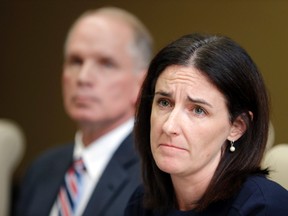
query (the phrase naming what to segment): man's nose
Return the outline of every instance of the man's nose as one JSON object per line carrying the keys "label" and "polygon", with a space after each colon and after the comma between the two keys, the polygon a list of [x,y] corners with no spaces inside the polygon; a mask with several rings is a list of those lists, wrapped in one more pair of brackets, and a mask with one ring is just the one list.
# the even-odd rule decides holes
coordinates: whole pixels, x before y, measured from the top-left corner
{"label": "man's nose", "polygon": [[96,74],[96,69],[94,63],[90,61],[85,61],[82,66],[78,74],[78,82],[81,84],[87,84],[91,83],[92,80],[94,75]]}

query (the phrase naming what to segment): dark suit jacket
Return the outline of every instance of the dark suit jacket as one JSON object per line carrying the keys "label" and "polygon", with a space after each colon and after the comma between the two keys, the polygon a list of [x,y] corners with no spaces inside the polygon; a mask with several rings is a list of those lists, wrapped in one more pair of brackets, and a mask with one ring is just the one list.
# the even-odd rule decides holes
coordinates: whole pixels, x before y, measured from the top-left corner
{"label": "dark suit jacket", "polygon": [[[134,143],[133,136],[130,134],[119,147],[108,164],[105,170],[93,192],[85,210],[82,216],[120,216],[124,215],[124,210],[131,195],[136,188],[140,183],[140,170],[139,159],[134,149]],[[66,171],[72,162],[72,159],[74,144],[70,144],[56,149],[51,150],[43,155],[37,160],[33,164],[28,171],[24,179],[15,211],[17,216],[48,216],[55,201]]]}

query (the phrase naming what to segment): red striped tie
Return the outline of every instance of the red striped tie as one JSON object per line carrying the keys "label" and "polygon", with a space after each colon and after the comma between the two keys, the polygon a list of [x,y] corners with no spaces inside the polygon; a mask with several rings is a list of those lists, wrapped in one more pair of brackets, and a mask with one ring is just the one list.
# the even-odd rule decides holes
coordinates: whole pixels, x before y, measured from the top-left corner
{"label": "red striped tie", "polygon": [[59,216],[71,216],[75,214],[76,205],[79,200],[81,194],[82,178],[83,173],[85,170],[84,164],[82,159],[77,159],[79,160],[75,160],[71,167],[68,170],[65,175],[65,178],[63,184],[60,189],[57,200],[57,204],[59,208]]}

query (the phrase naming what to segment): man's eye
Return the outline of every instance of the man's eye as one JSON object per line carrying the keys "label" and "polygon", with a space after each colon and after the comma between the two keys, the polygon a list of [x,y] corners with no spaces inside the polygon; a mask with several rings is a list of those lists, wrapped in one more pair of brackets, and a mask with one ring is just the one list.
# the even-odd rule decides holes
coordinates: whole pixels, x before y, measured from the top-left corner
{"label": "man's eye", "polygon": [[116,67],[116,63],[112,60],[108,58],[105,58],[101,60],[101,64],[106,67],[108,68],[112,68]]}
{"label": "man's eye", "polygon": [[74,56],[70,57],[67,61],[68,65],[73,65],[71,66],[76,65],[82,65],[83,64],[83,60],[81,58]]}

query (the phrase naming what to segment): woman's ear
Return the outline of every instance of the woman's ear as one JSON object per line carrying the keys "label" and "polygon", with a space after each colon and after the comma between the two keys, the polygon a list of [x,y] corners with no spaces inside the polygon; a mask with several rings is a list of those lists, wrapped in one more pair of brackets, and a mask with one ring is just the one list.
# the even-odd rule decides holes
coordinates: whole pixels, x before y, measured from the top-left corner
{"label": "woman's ear", "polygon": [[[244,113],[240,115],[236,118],[232,124],[232,125],[229,136],[227,138],[228,140],[233,141],[233,142],[238,140],[245,132],[247,128],[247,126],[246,122],[248,123],[249,120],[248,119],[253,119],[253,115],[250,111],[249,113],[249,117]],[[243,119],[246,118],[248,118],[247,119]]]}

